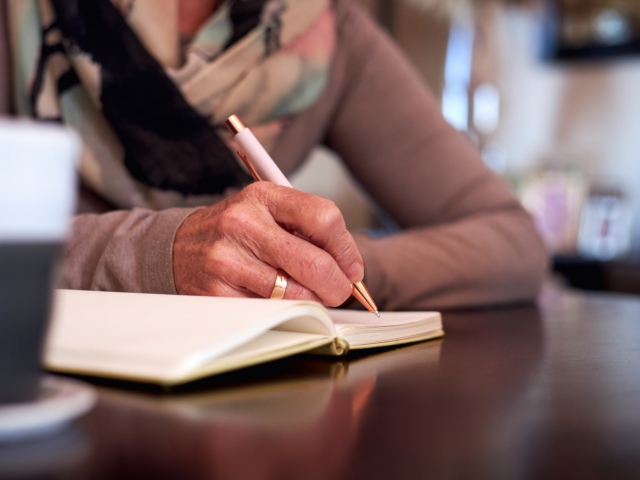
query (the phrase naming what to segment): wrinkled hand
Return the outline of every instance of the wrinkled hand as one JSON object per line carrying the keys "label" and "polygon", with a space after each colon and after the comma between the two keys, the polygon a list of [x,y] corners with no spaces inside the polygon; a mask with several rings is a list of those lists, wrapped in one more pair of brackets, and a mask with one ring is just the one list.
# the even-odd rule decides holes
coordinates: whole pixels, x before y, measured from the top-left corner
{"label": "wrinkled hand", "polygon": [[179,294],[239,297],[269,297],[273,290],[276,277],[276,267],[286,271],[290,277],[285,295],[286,299],[312,299],[330,306],[338,306],[351,295],[352,282],[361,281],[364,275],[363,262],[353,238],[347,230],[343,217],[333,202],[316,196],[266,182],[258,182],[250,185],[237,194],[213,206],[197,210],[185,220],[176,235],[173,248],[174,281]]}

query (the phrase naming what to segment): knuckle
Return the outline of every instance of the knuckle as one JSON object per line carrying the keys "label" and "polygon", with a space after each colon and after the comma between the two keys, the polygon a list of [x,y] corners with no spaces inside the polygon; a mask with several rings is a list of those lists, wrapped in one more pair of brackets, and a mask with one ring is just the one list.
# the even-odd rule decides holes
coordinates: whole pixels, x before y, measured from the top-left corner
{"label": "knuckle", "polygon": [[246,207],[241,204],[234,204],[225,209],[224,211],[219,214],[219,227],[223,233],[227,233],[235,231],[244,227],[251,223],[251,213]]}
{"label": "knuckle", "polygon": [[318,222],[320,227],[329,231],[339,228],[346,228],[345,222],[341,212],[334,202],[327,201],[323,206],[318,216]]}
{"label": "knuckle", "polygon": [[223,272],[227,265],[227,249],[218,242],[209,247],[207,258],[206,268],[211,274],[218,275]]}
{"label": "knuckle", "polygon": [[224,210],[218,214],[217,222],[219,230],[223,232],[227,231],[234,223],[234,215],[235,206],[232,205]]}
{"label": "knuckle", "polygon": [[268,182],[259,181],[253,183],[249,185],[243,190],[247,197],[254,199],[259,199],[261,200],[268,196],[272,190],[273,185]]}

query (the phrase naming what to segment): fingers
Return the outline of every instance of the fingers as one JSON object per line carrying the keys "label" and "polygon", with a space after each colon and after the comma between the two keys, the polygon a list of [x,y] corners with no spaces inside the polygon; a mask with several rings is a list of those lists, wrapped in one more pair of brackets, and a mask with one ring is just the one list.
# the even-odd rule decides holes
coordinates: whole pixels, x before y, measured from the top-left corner
{"label": "fingers", "polygon": [[[265,264],[283,269],[304,288],[315,293],[324,304],[331,306],[339,306],[351,295],[352,284],[329,254],[320,248],[286,231],[273,221],[258,222],[254,217],[235,215],[236,228],[240,223],[243,234],[234,240],[251,252],[259,262],[253,262],[245,258],[243,267],[238,267],[238,270],[250,269],[242,277],[234,280],[266,297],[270,296],[275,280],[274,269],[266,271],[258,263]],[[261,279],[257,287],[249,286],[246,282],[252,268]],[[296,286],[294,282],[291,286],[295,293]],[[303,298],[310,298],[305,293]]]}
{"label": "fingers", "polygon": [[294,289],[297,282],[316,294],[325,305],[332,306],[339,306],[348,299],[352,291],[352,284],[340,269],[334,259],[326,252],[305,241],[285,232],[291,238],[290,255],[275,251],[273,263],[280,265],[290,276],[290,282],[293,281]]}
{"label": "fingers", "polygon": [[[218,282],[211,291],[198,293],[201,295],[242,298],[270,298],[275,284],[276,269],[271,268],[273,275],[273,282],[270,288],[265,286],[263,283],[252,281],[254,280],[247,276],[248,282],[251,286],[246,288],[225,282],[223,283]],[[311,291],[301,285],[294,279],[289,276],[284,297],[285,300],[308,300],[322,303],[321,299]],[[258,293],[254,290],[259,290],[263,293]]]}
{"label": "fingers", "polygon": [[[270,298],[275,287],[277,272],[276,268],[262,262],[256,258],[245,260],[242,268],[231,273],[228,277],[228,281],[232,284],[241,285],[249,291],[254,293],[258,296],[264,298]],[[322,303],[322,299],[311,290],[305,287],[289,275],[285,292],[284,299],[299,300],[310,300]]]}
{"label": "fingers", "polygon": [[[238,249],[236,244],[220,243],[211,249],[203,269],[205,274],[217,280],[209,283],[211,290],[199,294],[220,296],[270,298],[275,286],[276,274],[276,268],[261,261],[253,255],[248,253],[244,250]],[[310,290],[302,285],[293,278],[289,278],[285,292],[285,299],[323,301]]]}
{"label": "fingers", "polygon": [[[364,276],[364,270],[363,261],[353,238],[347,229],[341,212],[333,202],[316,196],[297,191],[291,188],[275,186],[266,182],[257,182],[250,193],[260,197],[276,222],[289,231],[297,232],[314,245],[328,253],[334,260],[351,283],[361,281]],[[311,262],[316,262],[315,257]]]}

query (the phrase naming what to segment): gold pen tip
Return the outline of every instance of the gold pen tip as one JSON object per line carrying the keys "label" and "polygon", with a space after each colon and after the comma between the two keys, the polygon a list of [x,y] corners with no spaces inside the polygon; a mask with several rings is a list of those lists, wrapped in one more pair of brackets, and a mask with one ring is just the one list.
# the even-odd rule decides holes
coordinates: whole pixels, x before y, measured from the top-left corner
{"label": "gold pen tip", "polygon": [[352,294],[365,306],[367,310],[379,316],[378,309],[369,292],[363,282],[358,282],[353,284],[352,289]]}
{"label": "gold pen tip", "polygon": [[376,317],[380,318],[380,315],[378,310],[374,310],[376,311],[374,313],[378,316]]}

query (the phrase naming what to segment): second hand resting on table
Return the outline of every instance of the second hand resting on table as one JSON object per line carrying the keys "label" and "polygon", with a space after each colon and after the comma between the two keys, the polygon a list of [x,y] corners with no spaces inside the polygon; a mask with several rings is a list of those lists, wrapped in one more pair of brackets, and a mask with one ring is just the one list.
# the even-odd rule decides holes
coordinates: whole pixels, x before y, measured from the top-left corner
{"label": "second hand resting on table", "polygon": [[352,283],[362,281],[364,274],[363,260],[337,206],[329,200],[268,182],[257,182],[246,187],[235,195],[217,204],[197,210],[185,220],[177,232],[173,249],[173,264],[175,285],[179,294],[268,298],[272,292],[277,268],[286,271],[290,277],[285,295],[285,299],[306,299],[319,301],[328,306],[338,306],[348,299],[352,291]]}

